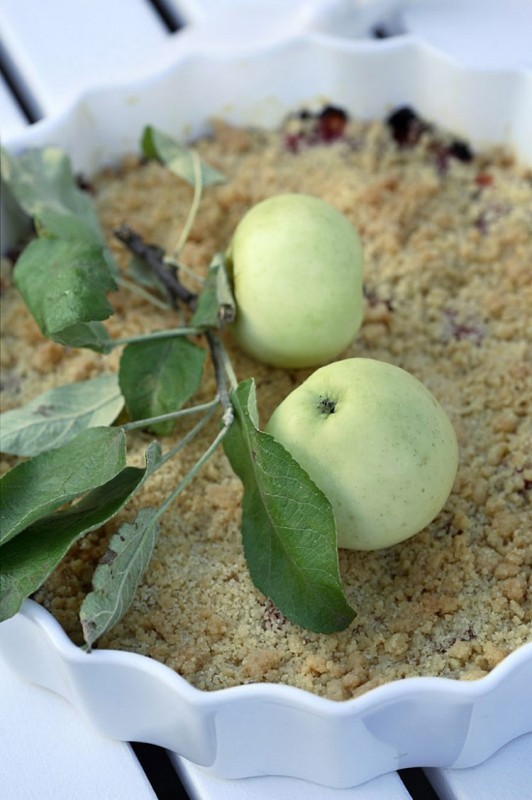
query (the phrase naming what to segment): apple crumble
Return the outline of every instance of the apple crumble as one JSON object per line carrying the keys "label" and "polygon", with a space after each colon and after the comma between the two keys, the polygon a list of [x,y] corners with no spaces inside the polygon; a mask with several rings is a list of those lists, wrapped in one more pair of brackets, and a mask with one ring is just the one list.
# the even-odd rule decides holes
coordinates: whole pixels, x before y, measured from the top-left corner
{"label": "apple crumble", "polygon": [[[202,276],[214,252],[224,251],[240,218],[253,204],[276,193],[303,192],[324,198],[345,214],[359,230],[365,253],[363,326],[344,356],[364,356],[397,364],[419,378],[439,400],[453,422],[460,444],[460,465],[453,491],[442,512],[426,529],[406,542],[376,552],[339,551],[340,570],[347,597],[358,614],[346,631],[327,635],[308,632],[292,624],[253,587],[247,571],[240,538],[241,486],[220,448],[165,516],[152,560],[129,612],[98,645],[147,655],[170,666],[198,688],[209,690],[255,681],[286,683],[336,700],[348,699],[382,683],[409,676],[428,675],[476,680],[532,636],[532,341],[532,173],[501,150],[480,154],[403,108],[384,122],[361,122],[348,118],[340,109],[329,108],[322,112],[293,114],[277,132],[237,129],[219,121],[197,145],[199,154],[228,177],[226,183],[207,190],[181,260]],[[148,241],[171,249],[190,207],[192,190],[158,164],[131,157],[93,177],[90,186],[112,250],[124,269],[129,257],[112,232],[125,221]],[[116,353],[104,359],[91,351],[73,350],[43,339],[3,270],[3,408],[19,406],[52,386],[88,378],[116,365]],[[78,614],[95,566],[118,522],[133,518],[139,507],[159,505],[216,435],[215,422],[175,459],[152,477],[117,520],[78,542],[35,597],[55,615],[75,642],[82,642]],[[311,372],[274,369],[250,360],[227,337],[226,341],[239,380],[254,376],[263,425],[279,402]],[[161,310],[123,288],[110,297],[117,313],[105,324],[113,337],[176,326],[175,312]],[[151,435],[139,431],[129,435],[131,456],[139,462]],[[208,375],[197,401],[215,394],[214,375]],[[180,421],[165,447],[182,436],[188,425]]]}

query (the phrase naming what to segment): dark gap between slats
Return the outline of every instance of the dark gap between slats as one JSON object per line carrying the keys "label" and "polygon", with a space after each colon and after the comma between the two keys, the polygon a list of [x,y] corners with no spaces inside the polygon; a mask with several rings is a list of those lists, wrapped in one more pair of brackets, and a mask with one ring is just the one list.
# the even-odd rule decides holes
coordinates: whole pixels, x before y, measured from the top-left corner
{"label": "dark gap between slats", "polygon": [[131,743],[132,748],[156,795],[159,800],[189,800],[189,796],[185,790],[166,752],[163,748],[148,744],[140,743]]}
{"label": "dark gap between slats", "polygon": [[166,4],[165,0],[147,0],[148,4],[152,7],[154,11],[159,17],[168,30],[169,33],[175,33],[185,25],[179,17],[177,13]]}
{"label": "dark gap between slats", "polygon": [[19,78],[16,67],[11,61],[0,40],[0,73],[4,79],[15,101],[30,124],[36,122],[43,117],[37,103],[26,88],[22,83]]}
{"label": "dark gap between slats", "polygon": [[418,768],[407,768],[398,771],[398,775],[413,799],[414,800],[441,800],[431,785],[422,769]]}

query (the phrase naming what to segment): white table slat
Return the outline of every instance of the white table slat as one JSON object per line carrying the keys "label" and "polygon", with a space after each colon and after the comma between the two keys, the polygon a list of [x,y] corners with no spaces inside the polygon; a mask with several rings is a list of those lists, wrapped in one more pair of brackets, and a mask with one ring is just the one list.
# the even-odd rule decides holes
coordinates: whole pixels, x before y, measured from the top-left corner
{"label": "white table slat", "polygon": [[97,734],[65,700],[54,694],[26,683],[11,673],[0,658],[0,795],[7,800],[112,800],[156,800],[156,796],[129,745],[107,739]]}
{"label": "white table slat", "polygon": [[520,737],[506,745],[485,762],[475,767],[457,770],[427,769],[425,773],[441,800],[529,800],[532,796],[532,733]]}
{"label": "white table slat", "polygon": [[[287,0],[161,0],[164,6],[171,12],[175,12],[179,19],[187,23],[193,23],[200,22],[207,17],[240,6],[244,13],[254,6],[263,5],[288,5]],[[303,0],[307,5],[311,3],[316,3],[318,0]],[[302,2],[302,0],[288,0],[292,5],[296,2]]]}
{"label": "white table slat", "polygon": [[391,773],[365,783],[358,787],[343,789],[331,789],[301,780],[291,778],[271,777],[248,778],[237,780],[224,780],[211,777],[206,771],[182,758],[171,754],[171,759],[191,800],[411,800],[411,796],[396,773]]}
{"label": "white table slat", "polygon": [[[461,63],[474,67],[487,68],[532,69],[532,3],[528,0],[480,0],[446,0],[438,3],[415,3],[405,6],[403,18],[406,29]],[[501,5],[505,10],[501,15]]]}
{"label": "white table slat", "polygon": [[88,2],[65,0],[2,0],[0,7],[0,25],[4,50],[11,66],[35,99],[38,113],[43,116],[56,114],[83,89],[104,84],[132,63],[141,59],[143,52],[151,51],[169,35],[161,19],[146,0],[92,0]]}
{"label": "white table slat", "polygon": [[20,132],[26,127],[28,123],[25,116],[10,90],[3,77],[0,74],[0,142],[4,137],[8,138]]}

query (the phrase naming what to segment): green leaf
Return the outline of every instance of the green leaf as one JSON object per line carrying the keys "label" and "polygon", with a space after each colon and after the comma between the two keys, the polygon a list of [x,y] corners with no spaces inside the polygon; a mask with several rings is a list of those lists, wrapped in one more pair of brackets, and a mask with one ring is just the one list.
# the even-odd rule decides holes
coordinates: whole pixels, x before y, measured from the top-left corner
{"label": "green leaf", "polygon": [[128,609],[132,603],[138,584],[148,565],[159,533],[159,526],[156,509],[144,508],[138,514],[134,522],[123,524],[110,540],[109,546],[93,577],[93,591],[84,598],[80,611],[80,617],[85,640],[90,650],[96,640],[113,627]]}
{"label": "green leaf", "polygon": [[0,544],[5,543],[40,518],[59,508],[65,503],[109,481],[124,467],[126,454],[126,437],[122,429],[101,427],[83,431],[67,444],[62,447],[42,453],[31,460],[19,464],[3,476],[0,482],[2,494],[2,505],[0,520]]}
{"label": "green leaf", "polygon": [[[119,370],[119,383],[129,412],[133,420],[145,419],[178,410],[195,392],[200,385],[205,357],[205,350],[183,337],[166,337],[127,345],[122,354]],[[153,430],[160,435],[169,434],[174,424],[173,420],[153,425]]]}
{"label": "green leaf", "polygon": [[32,399],[26,406],[0,414],[0,448],[2,452],[23,456],[35,456],[46,450],[63,446],[83,430],[92,427],[110,425],[122,410],[124,403],[116,375],[102,375],[93,379],[61,386],[46,392]]}
{"label": "green leaf", "polygon": [[240,384],[232,394],[235,420],[224,440],[224,448],[232,467],[244,485],[242,528],[245,555],[252,580],[261,592],[271,598],[284,615],[293,622],[309,630],[326,633],[342,630],[353,620],[354,612],[346,601],[340,579],[334,520],[329,502],[303,469],[274,438],[258,430],[254,382],[249,380]]}
{"label": "green leaf", "polygon": [[[170,136],[148,125],[144,130],[141,142],[142,154],[149,158],[155,158],[159,160],[173,173],[191,185],[195,186],[195,172],[192,151]],[[224,175],[201,160],[201,177],[203,186],[208,186],[226,182]]]}
{"label": "green leaf", "polygon": [[53,339],[57,342],[71,348],[88,348],[98,352],[107,353],[112,340],[107,330],[100,322],[80,322],[54,334]]}
{"label": "green leaf", "polygon": [[60,339],[62,333],[79,324],[106,319],[114,312],[107,299],[106,293],[117,288],[111,276],[101,247],[81,242],[64,241],[56,239],[38,239],[31,242],[19,258],[14,270],[14,281],[44,335]]}
{"label": "green leaf", "polygon": [[225,266],[225,260],[223,254],[216,254],[211,262],[202,290],[199,295],[196,310],[191,320],[191,325],[200,328],[222,328],[234,321],[236,314],[236,306]]}
{"label": "green leaf", "polygon": [[65,152],[55,146],[41,149],[30,149],[15,158],[2,149],[2,167],[3,177],[17,201],[27,214],[36,219],[38,224],[46,233],[60,238],[81,240],[94,244],[103,244],[104,238],[91,198],[77,187],[69,158]]}
{"label": "green leaf", "polygon": [[146,453],[146,468],[126,467],[108,482],[85,495],[81,500],[66,510],[51,514],[34,523],[13,539],[0,548],[0,621],[13,616],[19,609],[23,601],[40,587],[64,557],[72,545],[85,534],[102,526],[118,512],[151,473],[160,459],[160,449],[157,443],[152,443]]}

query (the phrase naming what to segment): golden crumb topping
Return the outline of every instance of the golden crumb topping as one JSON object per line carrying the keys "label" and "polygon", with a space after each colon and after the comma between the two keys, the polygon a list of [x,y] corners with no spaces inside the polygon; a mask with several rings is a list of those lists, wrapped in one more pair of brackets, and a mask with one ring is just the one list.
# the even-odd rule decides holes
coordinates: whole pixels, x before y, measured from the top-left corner
{"label": "golden crumb topping", "polygon": [[[312,634],[291,624],[251,585],[239,537],[241,488],[220,448],[164,519],[153,559],[128,614],[99,645],[148,655],[167,664],[199,688],[210,690],[259,680],[286,683],[341,701],[382,683],[407,676],[430,675],[472,679],[484,675],[511,651],[532,638],[532,420],[530,404],[532,396],[532,174],[503,153],[472,154],[438,131],[423,130],[415,141],[397,142],[385,123],[338,122],[331,135],[296,115],[278,131],[240,130],[216,121],[212,134],[197,143],[200,154],[229,178],[225,184],[208,189],[182,257],[185,264],[203,275],[214,252],[224,250],[243,212],[262,199],[280,192],[304,192],[324,198],[344,213],[358,229],[365,249],[365,315],[362,329],[344,356],[363,356],[389,361],[411,372],[434,393],[451,418],[460,441],[461,461],[454,489],[444,509],[429,527],[405,543],[377,552],[340,551],[341,576],[357,617],[346,631],[332,635]],[[129,157],[116,169],[107,169],[92,179],[98,212],[117,260],[125,268],[129,256],[111,234],[124,221],[150,241],[171,248],[186,217],[193,190],[156,163]],[[65,349],[42,338],[3,270],[2,356],[4,409],[17,406],[52,386],[93,376],[116,365],[116,355],[103,360],[94,352]],[[163,470],[158,471],[115,522],[81,540],[36,596],[78,642],[81,638],[77,612],[111,532],[143,506],[159,505],[216,433],[214,425]],[[239,380],[254,375],[263,423],[277,405],[310,372],[275,370],[249,360],[226,338]],[[117,312],[106,324],[113,337],[177,325],[174,314],[153,306],[123,288],[110,298]],[[133,458],[140,460],[150,435],[136,432],[130,436]],[[214,394],[214,377],[209,376],[200,393],[207,400]],[[182,434],[184,423],[179,423],[167,446]]]}

